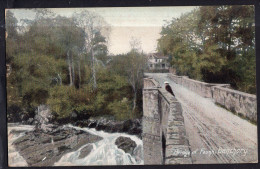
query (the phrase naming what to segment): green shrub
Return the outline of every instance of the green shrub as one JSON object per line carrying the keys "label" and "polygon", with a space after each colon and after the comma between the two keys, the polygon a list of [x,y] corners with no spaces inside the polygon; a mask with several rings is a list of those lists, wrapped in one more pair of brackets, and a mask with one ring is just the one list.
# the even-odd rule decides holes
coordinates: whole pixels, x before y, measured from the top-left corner
{"label": "green shrub", "polygon": [[113,116],[118,120],[126,120],[131,118],[132,117],[131,112],[131,108],[130,104],[131,105],[130,101],[126,98],[124,98],[120,101],[115,101],[111,103],[108,105],[108,109],[112,112]]}
{"label": "green shrub", "polygon": [[91,91],[88,87],[87,87],[79,89],[73,88],[72,88],[68,94],[69,96],[71,108],[72,110],[77,112],[79,114],[85,115],[89,115],[93,114],[93,110],[94,111],[91,106],[92,103],[95,99],[95,93]]}
{"label": "green shrub", "polygon": [[68,91],[71,90],[69,86],[57,86],[50,89],[50,96],[47,101],[47,104],[51,106],[52,111],[57,113],[59,119],[60,118],[66,118],[70,116],[70,111],[71,113],[72,109],[69,96]]}
{"label": "green shrub", "polygon": [[70,117],[71,112],[75,111],[76,112],[80,115],[96,115],[97,112],[101,110],[102,105],[104,105],[104,97],[100,95],[96,95],[96,93],[92,92],[86,88],[76,89],[75,87],[62,85],[63,86],[56,86],[50,89],[50,96],[47,102],[51,107],[53,112],[57,113],[59,119],[66,118]]}

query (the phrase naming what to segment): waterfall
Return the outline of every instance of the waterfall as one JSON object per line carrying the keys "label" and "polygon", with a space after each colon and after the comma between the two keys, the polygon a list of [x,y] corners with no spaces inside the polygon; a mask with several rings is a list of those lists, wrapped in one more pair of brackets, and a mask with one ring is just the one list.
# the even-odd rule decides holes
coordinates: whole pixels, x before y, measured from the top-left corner
{"label": "waterfall", "polygon": [[[122,133],[107,133],[103,131],[96,131],[95,129],[75,127],[70,125],[67,126],[72,127],[78,130],[83,130],[92,134],[97,135],[102,137],[103,139],[95,143],[90,143],[83,146],[79,149],[76,151],[65,154],[59,161],[54,164],[56,166],[75,166],[98,165],[142,165],[143,163],[143,145],[142,140],[141,140],[136,136],[126,134]],[[131,156],[129,153],[125,153],[123,150],[118,148],[115,144],[115,140],[121,136],[128,137],[135,141],[137,145],[134,151],[138,151],[139,148],[141,158]],[[79,159],[80,152],[82,148],[87,147],[85,146],[92,145],[93,149],[91,151],[89,155],[83,158]]]}
{"label": "waterfall", "polygon": [[[72,152],[67,153],[61,157],[62,158],[53,165],[55,166],[82,166],[105,165],[143,165],[143,144],[141,139],[136,136],[123,133],[109,133],[102,131],[98,131],[92,128],[83,128],[77,127],[70,125],[66,125],[63,127],[71,127],[77,130],[82,130],[94,135],[98,135],[104,139],[94,143],[89,143],[84,145],[77,150]],[[33,130],[34,126],[13,124],[8,124],[8,152],[9,166],[27,166],[26,162],[21,155],[17,152],[12,144],[13,142],[24,135],[26,131],[30,131]],[[118,148],[115,144],[115,141],[119,136],[128,137],[135,142],[137,146],[134,150],[134,155],[130,155],[129,153],[125,153],[123,150]],[[86,157],[80,158],[79,157],[82,149],[91,145],[92,149]]]}

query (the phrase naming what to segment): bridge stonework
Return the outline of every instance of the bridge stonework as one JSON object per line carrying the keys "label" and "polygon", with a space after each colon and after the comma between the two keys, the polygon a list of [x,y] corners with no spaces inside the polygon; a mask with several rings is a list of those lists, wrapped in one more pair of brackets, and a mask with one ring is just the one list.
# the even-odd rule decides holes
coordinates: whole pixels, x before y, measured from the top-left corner
{"label": "bridge stonework", "polygon": [[192,164],[191,153],[188,140],[186,134],[184,123],[184,119],[182,115],[182,108],[180,103],[169,93],[163,89],[159,87],[159,85],[154,79],[148,78],[144,78],[143,101],[143,136],[144,158],[144,164]]}
{"label": "bridge stonework", "polygon": [[181,85],[198,94],[204,97],[213,99],[215,103],[216,103],[235,113],[244,117],[253,122],[257,122],[257,104],[256,95],[254,95],[246,93],[231,89],[229,84],[218,84],[201,82],[196,80],[190,79],[186,76],[179,76],[172,74],[167,75],[177,84]]}

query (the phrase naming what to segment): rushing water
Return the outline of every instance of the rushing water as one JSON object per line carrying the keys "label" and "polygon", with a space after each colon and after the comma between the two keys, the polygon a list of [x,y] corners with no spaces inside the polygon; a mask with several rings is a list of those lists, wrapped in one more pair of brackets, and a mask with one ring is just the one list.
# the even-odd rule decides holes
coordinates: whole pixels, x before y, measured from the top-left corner
{"label": "rushing water", "polygon": [[[75,166],[98,165],[143,165],[143,145],[142,140],[135,136],[122,133],[108,133],[101,131],[96,131],[95,129],[85,128],[76,127],[71,125],[66,126],[74,128],[78,130],[83,130],[92,134],[97,135],[103,138],[103,139],[97,142],[84,145],[76,151],[65,154],[59,161],[54,164],[54,166]],[[24,135],[25,131],[33,130],[33,126],[23,125],[14,125],[12,126],[8,126],[8,151],[9,163],[12,166],[27,166],[26,161],[20,156],[18,152],[16,152],[12,144],[15,140]],[[128,137],[135,141],[137,146],[134,150],[134,155],[133,156],[128,153],[126,153],[121,149],[118,148],[115,144],[115,140],[121,136]],[[83,158],[79,158],[80,152],[84,147],[89,146],[87,145],[92,145],[92,150],[87,156]],[[10,132],[13,130],[22,132]],[[16,133],[18,134],[11,134]]]}
{"label": "rushing water", "polygon": [[24,135],[26,131],[30,131],[33,130],[34,126],[26,125],[20,125],[13,123],[9,123],[8,126],[8,162],[9,166],[13,167],[20,166],[27,166],[27,164],[26,162],[20,154],[16,151],[14,146],[12,144],[13,142]]}

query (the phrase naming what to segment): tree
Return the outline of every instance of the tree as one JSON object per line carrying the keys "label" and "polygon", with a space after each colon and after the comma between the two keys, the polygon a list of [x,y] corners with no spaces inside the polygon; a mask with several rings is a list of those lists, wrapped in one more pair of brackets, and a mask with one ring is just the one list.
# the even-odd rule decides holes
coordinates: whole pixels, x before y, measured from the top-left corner
{"label": "tree", "polygon": [[68,66],[70,85],[70,86],[75,85],[75,60],[80,57],[84,48],[85,41],[84,37],[85,35],[84,30],[76,26],[76,24],[73,19],[73,18],[68,19],[63,17],[57,17],[56,20],[57,25],[56,29],[57,33],[58,43],[61,47],[66,53],[66,59]]}
{"label": "tree", "polygon": [[161,37],[158,41],[158,51],[172,56],[171,66],[176,68],[177,75],[186,75],[192,78],[205,81],[205,82],[222,83],[230,83],[233,88],[252,93],[255,93],[255,50],[254,11],[253,6],[242,6],[202,6],[188,13],[183,14],[180,18],[174,18],[163,27],[161,33]]}
{"label": "tree", "polygon": [[7,37],[10,38],[16,38],[18,34],[17,29],[17,24],[18,22],[16,18],[15,18],[13,13],[9,10],[7,10],[6,13],[6,25]]}
{"label": "tree", "polygon": [[171,64],[176,70],[178,74],[189,76],[192,78],[199,78],[199,69],[197,64],[199,59],[198,54],[201,49],[200,38],[197,33],[198,12],[195,10],[189,13],[184,14],[178,19],[174,19],[167,25],[163,27],[161,33],[162,37],[158,41],[158,51],[163,54],[172,56]]}
{"label": "tree", "polygon": [[[103,18],[93,12],[85,11],[80,12],[82,13],[75,13],[73,16],[78,26],[84,29],[85,33],[85,42],[86,40],[85,47],[86,53],[90,53],[91,57],[91,67],[92,75],[93,87],[94,91],[97,87],[96,72],[96,64],[97,58],[96,60],[96,55],[99,54],[103,52],[107,53],[106,41],[107,43],[106,38],[105,36],[108,36],[109,30],[109,28]],[[102,34],[103,33],[107,34],[104,36]]]}
{"label": "tree", "polygon": [[18,23],[17,19],[15,18],[13,13],[9,10],[7,10],[6,13],[6,41],[7,45],[6,50],[6,59],[7,63],[10,63],[11,59],[12,59],[14,54],[18,52],[17,47],[15,43],[15,41],[19,40],[18,31],[17,32],[18,28],[17,22]]}
{"label": "tree", "polygon": [[[15,52],[10,43],[6,44],[11,51],[7,51],[9,56],[11,55],[14,57],[10,61],[12,72],[8,78],[9,86],[15,88],[9,90],[17,92],[10,95],[12,98],[22,102],[24,107],[31,107],[46,103],[46,100],[49,96],[49,89],[55,85],[63,85],[63,81],[66,85],[68,75],[70,76],[69,80],[73,85],[75,82],[75,71],[73,71],[73,66],[75,65],[74,60],[79,55],[84,44],[84,31],[75,24],[71,19],[59,16],[54,18],[39,17],[27,23],[27,31],[19,33],[21,34],[13,41],[20,52]],[[66,60],[69,68],[70,70],[66,71]],[[9,23],[12,18],[8,17],[7,23]],[[12,30],[8,26],[7,31]]]}
{"label": "tree", "polygon": [[128,81],[132,88],[133,92],[133,106],[132,111],[134,112],[136,108],[136,106],[137,92],[140,87],[142,88],[142,84],[143,74],[146,64],[146,59],[144,55],[140,53],[142,52],[140,51],[141,47],[141,42],[135,38],[132,38],[130,42],[131,51],[127,54],[127,60],[126,58],[127,63],[125,64],[124,64]]}

